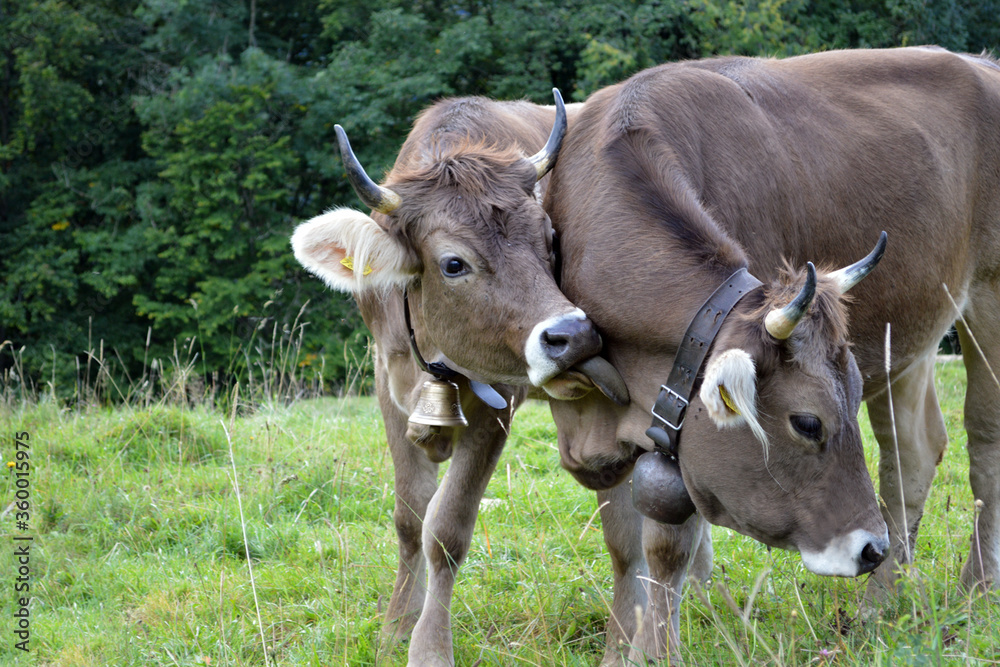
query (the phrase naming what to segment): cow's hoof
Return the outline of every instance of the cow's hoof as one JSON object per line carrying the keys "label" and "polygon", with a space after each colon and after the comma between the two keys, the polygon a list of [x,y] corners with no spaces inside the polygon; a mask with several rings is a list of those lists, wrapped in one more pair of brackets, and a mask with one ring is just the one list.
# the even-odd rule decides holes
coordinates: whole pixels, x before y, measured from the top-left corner
{"label": "cow's hoof", "polygon": [[381,629],[380,636],[381,651],[388,653],[392,652],[399,644],[409,638],[418,619],[419,614],[419,610],[414,613],[407,613],[400,617],[393,620],[387,620]]}
{"label": "cow's hoof", "polygon": [[978,558],[970,557],[962,569],[960,579],[960,583],[961,591],[966,594],[979,594],[988,592],[997,589],[997,583],[995,578],[988,573],[984,573],[981,566],[978,566]]}

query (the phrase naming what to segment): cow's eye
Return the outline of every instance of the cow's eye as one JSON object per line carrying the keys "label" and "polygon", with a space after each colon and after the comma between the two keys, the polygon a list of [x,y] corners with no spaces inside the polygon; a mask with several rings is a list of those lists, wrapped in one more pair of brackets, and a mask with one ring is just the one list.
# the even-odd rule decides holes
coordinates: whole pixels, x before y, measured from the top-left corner
{"label": "cow's eye", "polygon": [[440,264],[441,270],[444,276],[451,278],[459,277],[469,273],[469,266],[460,258],[453,256],[443,258]]}
{"label": "cow's eye", "polygon": [[823,428],[822,423],[817,416],[809,414],[795,414],[790,416],[790,422],[794,430],[800,435],[815,442],[821,442],[823,435]]}

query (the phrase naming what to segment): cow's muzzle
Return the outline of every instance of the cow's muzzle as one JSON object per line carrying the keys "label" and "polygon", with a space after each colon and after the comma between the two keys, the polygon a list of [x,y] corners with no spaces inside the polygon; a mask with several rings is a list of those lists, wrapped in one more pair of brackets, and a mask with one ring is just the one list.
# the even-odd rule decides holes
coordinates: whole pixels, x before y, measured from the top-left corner
{"label": "cow's muzzle", "polygon": [[580,309],[575,309],[567,313],[551,317],[537,324],[530,333],[525,345],[525,356],[528,367],[528,378],[533,385],[541,387],[561,373],[568,370],[575,364],[598,354],[602,345],[601,339],[592,323]]}
{"label": "cow's muzzle", "polygon": [[629,403],[628,391],[622,378],[610,363],[598,355],[602,346],[602,341],[592,323],[579,308],[568,313],[550,318],[535,326],[528,338],[525,349],[529,380],[533,385],[541,387],[550,395],[558,399],[574,399],[583,396],[596,386],[606,395],[621,406]]}
{"label": "cow's muzzle", "polygon": [[538,334],[540,348],[545,357],[560,367],[567,368],[576,361],[596,354],[600,351],[602,344],[601,338],[587,317],[577,318],[574,313],[566,317],[561,317],[542,329]]}
{"label": "cow's muzzle", "polygon": [[889,548],[889,541],[887,529],[880,536],[863,529],[856,529],[845,535],[842,535],[830,541],[822,551],[800,550],[803,563],[807,569],[816,574],[830,576],[854,577],[871,572],[886,558]]}

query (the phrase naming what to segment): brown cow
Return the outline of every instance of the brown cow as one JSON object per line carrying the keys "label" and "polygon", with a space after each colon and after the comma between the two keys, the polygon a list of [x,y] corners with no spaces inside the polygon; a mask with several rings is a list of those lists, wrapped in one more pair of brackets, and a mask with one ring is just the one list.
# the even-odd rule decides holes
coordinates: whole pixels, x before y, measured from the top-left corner
{"label": "brown cow", "polygon": [[[624,377],[633,402],[620,408],[594,394],[573,402],[552,402],[564,466],[593,487],[612,462],[629,462],[654,445],[646,435],[650,414],[688,326],[709,294],[743,266],[766,284],[749,292],[725,320],[703,368],[702,387],[688,405],[677,457],[684,482],[699,513],[678,527],[646,521],[643,537],[651,577],[658,582],[632,656],[663,656],[677,641],[681,578],[702,517],[773,545],[800,550],[809,570],[852,576],[876,566],[888,523],[894,556],[868,585],[892,581],[896,563],[909,561],[925,498],[947,440],[932,381],[936,346],[957,316],[969,379],[965,414],[973,493],[984,504],[960,581],[968,588],[996,586],[1000,543],[1000,387],[989,367],[1000,369],[1000,71],[995,61],[929,48],[828,52],[782,60],[729,57],[659,66],[591,95],[568,138],[549,186],[546,206],[563,246],[562,291],[594,321],[605,341],[605,353]],[[840,298],[842,275],[819,270],[815,296],[794,329],[765,315],[788,301],[808,277],[800,268],[809,260],[840,267],[864,254],[884,229],[890,244],[882,266],[856,288],[849,303]],[[877,513],[854,415],[864,399],[881,449],[880,482],[885,524]],[[891,380],[886,378],[886,324],[891,322]],[[903,470],[897,471],[895,431]]]}
{"label": "brown cow", "polygon": [[[399,567],[383,633],[390,642],[412,632],[408,661],[415,665],[453,664],[449,609],[456,573],[469,549],[480,500],[503,448],[513,412],[532,385],[559,397],[578,397],[591,389],[595,380],[609,395],[621,390],[619,377],[597,355],[602,345],[590,321],[558,290],[553,275],[554,252],[551,226],[539,202],[567,124],[567,115],[557,94],[557,108],[473,98],[442,101],[420,115],[382,188],[368,179],[338,127],[342,153],[357,192],[375,211],[371,216],[345,209],[330,211],[298,227],[292,241],[298,260],[336,289],[353,293],[376,343],[376,385],[395,471],[395,521],[399,542]],[[458,370],[468,427],[438,430],[408,423],[427,375],[415,363],[404,313],[403,287],[408,293],[419,355]],[[615,528],[605,533],[611,551],[629,567],[617,573],[613,615],[628,618],[645,598],[629,570],[642,567],[643,554],[634,535],[642,525],[624,488],[599,493],[603,522]],[[516,384],[499,388],[510,407],[488,407],[470,392],[470,380]],[[618,626],[609,624],[609,653],[630,636]],[[453,458],[445,480],[437,486],[438,462]],[[529,159],[525,154],[541,145],[552,128],[547,147]],[[627,402],[627,394],[617,394],[616,401]]]}

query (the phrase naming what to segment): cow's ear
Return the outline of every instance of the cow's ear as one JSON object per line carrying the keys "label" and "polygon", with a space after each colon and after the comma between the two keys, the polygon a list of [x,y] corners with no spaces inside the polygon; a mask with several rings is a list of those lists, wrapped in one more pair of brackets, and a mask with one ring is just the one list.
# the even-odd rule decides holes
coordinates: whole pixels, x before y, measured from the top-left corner
{"label": "cow's ear", "polygon": [[719,428],[747,425],[759,442],[763,445],[765,460],[768,452],[768,438],[758,418],[756,407],[756,376],[754,360],[749,353],[739,348],[730,348],[713,356],[707,365],[703,382],[699,395],[707,410],[710,417]]}
{"label": "cow's ear", "polygon": [[736,426],[746,423],[746,416],[756,416],[756,391],[755,368],[752,357],[745,351],[739,348],[731,348],[714,356],[707,365],[703,383],[699,394],[708,411],[709,416],[718,427]]}
{"label": "cow's ear", "polygon": [[416,274],[415,262],[407,248],[391,236],[366,214],[352,209],[342,208],[329,211],[298,226],[293,234],[291,241],[296,259],[308,270],[325,281],[331,288],[339,291],[356,293],[368,290],[406,286]]}

